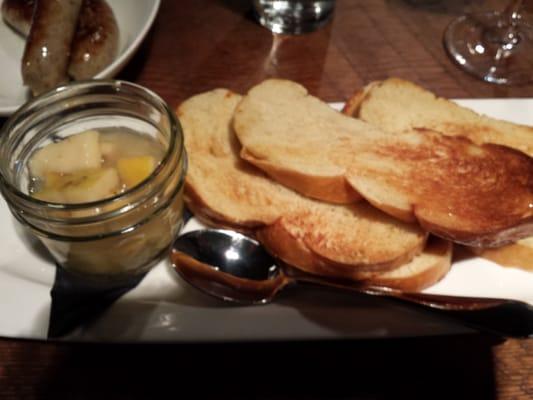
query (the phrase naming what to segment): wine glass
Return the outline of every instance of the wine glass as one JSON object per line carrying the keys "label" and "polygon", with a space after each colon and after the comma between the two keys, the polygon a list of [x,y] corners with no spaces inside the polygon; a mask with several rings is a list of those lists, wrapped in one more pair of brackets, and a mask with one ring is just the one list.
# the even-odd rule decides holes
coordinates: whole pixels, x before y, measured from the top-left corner
{"label": "wine glass", "polygon": [[462,16],[451,22],[444,33],[444,45],[450,56],[464,70],[488,82],[499,84],[516,84],[525,83],[533,80],[533,26],[523,12],[523,0],[512,0],[503,11],[493,11]]}

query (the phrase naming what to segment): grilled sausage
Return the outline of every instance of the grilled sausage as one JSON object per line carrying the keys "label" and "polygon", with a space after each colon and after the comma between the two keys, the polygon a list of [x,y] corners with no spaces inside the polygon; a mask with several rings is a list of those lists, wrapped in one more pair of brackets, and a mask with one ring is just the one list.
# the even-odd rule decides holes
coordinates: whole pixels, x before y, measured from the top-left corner
{"label": "grilled sausage", "polygon": [[111,63],[117,53],[119,36],[118,27],[112,10],[105,0],[83,0],[79,21],[72,46],[70,63],[68,71],[69,75],[76,80],[87,79],[93,77]]}
{"label": "grilled sausage", "polygon": [[3,0],[1,11],[4,21],[20,34],[27,38],[30,30],[31,23],[35,2],[35,0]]}
{"label": "grilled sausage", "polygon": [[[118,50],[119,33],[117,23],[112,10],[105,0],[83,0],[76,30],[70,50],[70,55],[68,75],[74,79],[78,80],[91,78],[101,71],[112,62]],[[32,16],[36,0],[4,0],[2,7],[2,15],[7,24],[24,36],[28,36],[32,21]]]}
{"label": "grilled sausage", "polygon": [[24,84],[30,87],[34,95],[37,95],[67,81],[67,71],[71,46],[78,20],[82,0],[36,0],[31,27],[26,44],[22,61],[22,75]]}

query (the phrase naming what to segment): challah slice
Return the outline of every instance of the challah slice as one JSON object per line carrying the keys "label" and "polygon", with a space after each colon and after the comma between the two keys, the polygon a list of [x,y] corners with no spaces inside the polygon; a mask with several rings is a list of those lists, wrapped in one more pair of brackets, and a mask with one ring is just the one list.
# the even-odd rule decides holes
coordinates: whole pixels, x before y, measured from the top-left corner
{"label": "challah slice", "polygon": [[348,185],[345,178],[346,166],[336,161],[330,149],[355,133],[371,137],[383,134],[379,130],[368,124],[343,115],[318,99],[307,95],[305,88],[291,81],[271,79],[251,89],[235,112],[234,125],[235,131],[243,147],[241,156],[266,172],[277,181],[309,197],[333,203],[349,203],[359,200],[360,196]]}
{"label": "challah slice", "polygon": [[502,146],[487,144],[478,147],[468,140],[460,137],[448,137],[434,131],[414,130],[397,134],[387,140],[375,141],[366,148],[360,147],[355,153],[347,176],[350,183],[373,205],[403,220],[408,220],[412,214],[427,231],[456,242],[479,247],[492,247],[505,244],[533,233],[533,160],[524,154]]}
{"label": "challah slice", "polygon": [[362,89],[357,91],[346,103],[342,113],[370,123],[383,130],[394,133],[413,128],[424,128],[438,131],[446,135],[467,137],[477,144],[490,143],[499,144],[519,150],[533,157],[533,127],[500,120],[476,113],[449,100],[437,96],[433,93],[411,82],[396,78],[390,78],[383,81],[372,82]]}
{"label": "challah slice", "polygon": [[[412,129],[401,133],[386,133],[366,123],[335,112],[325,103],[309,95],[303,87],[293,82],[277,80],[267,80],[252,88],[237,108],[234,119],[234,128],[243,148],[241,155],[270,174],[272,169],[266,166],[275,165],[276,169],[303,172],[309,170],[309,178],[320,175],[320,171],[333,172],[344,177],[356,191],[376,207],[397,218],[411,222],[418,221],[430,232],[449,240],[472,246],[485,247],[499,246],[530,235],[533,231],[533,160],[518,151],[490,144],[478,146],[463,137],[449,137],[433,131]],[[281,181],[298,190],[291,182]]]}
{"label": "challah slice", "polygon": [[[189,98],[176,110],[184,130],[186,148],[189,156],[189,168],[186,180],[186,202],[211,222],[252,231],[268,250],[283,261],[307,272],[329,276],[346,277],[348,270],[350,279],[362,278],[371,281],[370,277],[380,275],[422,257],[426,234],[416,226],[395,220],[364,202],[348,206],[327,204],[306,198],[275,182],[251,165],[239,158],[239,147],[231,127],[233,112],[241,97],[223,88]],[[432,262],[422,263],[428,272],[425,280],[416,279],[416,288],[420,289],[434,283],[444,275],[446,269]]]}
{"label": "challah slice", "polygon": [[[533,156],[533,127],[500,120],[476,113],[449,100],[437,96],[433,93],[411,82],[396,78],[390,78],[383,81],[372,82],[354,94],[346,103],[342,113],[364,120],[392,133],[415,127],[437,130],[446,135],[464,136],[479,144],[492,143],[504,145]],[[533,236],[511,244],[491,249],[476,249],[474,253],[503,265],[512,266],[533,270]]]}
{"label": "challah slice", "polygon": [[442,279],[451,268],[452,248],[452,243],[434,236],[430,236],[422,253],[409,262],[401,266],[390,271],[368,276],[365,281],[378,286],[392,287],[403,291],[410,292],[418,291],[429,286],[429,281],[433,284]]}

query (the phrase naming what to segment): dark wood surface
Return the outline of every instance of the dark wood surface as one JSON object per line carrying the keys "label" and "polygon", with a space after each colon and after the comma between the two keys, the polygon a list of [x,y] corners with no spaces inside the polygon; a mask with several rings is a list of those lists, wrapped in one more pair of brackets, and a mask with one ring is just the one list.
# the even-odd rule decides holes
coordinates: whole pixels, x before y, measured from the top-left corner
{"label": "dark wood surface", "polygon": [[[0,338],[0,399],[53,398],[154,398],[165,393],[176,397],[187,389],[196,391],[195,397],[213,398],[314,399],[456,398],[533,399],[533,340],[503,340],[484,335],[469,335],[456,337],[413,338],[356,342],[207,345],[121,345],[46,343]],[[393,76],[410,79],[443,96],[459,98],[514,97],[533,97],[533,85],[498,87],[476,80],[456,68],[442,48],[442,32],[451,20],[468,10],[502,6],[503,1],[451,0],[427,1],[430,5],[413,5],[424,0],[338,0],[333,22],[317,32],[297,37],[276,37],[255,23],[250,14],[250,0],[164,0],[156,23],[137,54],[119,77],[137,82],[157,92],[173,107],[190,95],[217,87],[225,87],[241,92],[267,77],[281,77],[295,80],[307,86],[312,93],[328,101],[343,101],[356,89],[372,80]]]}

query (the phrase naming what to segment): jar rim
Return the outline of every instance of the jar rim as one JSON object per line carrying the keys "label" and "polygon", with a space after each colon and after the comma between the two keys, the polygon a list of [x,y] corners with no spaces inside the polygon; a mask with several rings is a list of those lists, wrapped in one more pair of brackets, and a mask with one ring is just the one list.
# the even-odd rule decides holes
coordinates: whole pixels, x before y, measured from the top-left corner
{"label": "jar rim", "polygon": [[135,94],[144,96],[151,102],[161,109],[168,118],[169,124],[170,138],[168,146],[159,164],[145,180],[132,188],[111,197],[89,202],[64,204],[44,201],[23,192],[4,176],[4,172],[0,167],[0,188],[8,190],[11,194],[25,202],[47,208],[52,209],[66,211],[82,210],[88,208],[92,208],[115,202],[139,191],[156,178],[176,150],[180,161],[183,156],[185,143],[182,128],[175,114],[161,97],[151,90],[138,84],[122,80],[85,80],[72,82],[55,88],[31,99],[10,116],[0,131],[0,147],[5,144],[7,134],[15,124],[29,115],[39,111],[51,102],[68,100],[78,95],[77,91],[98,88],[110,88],[119,94],[124,89],[130,90]]}

